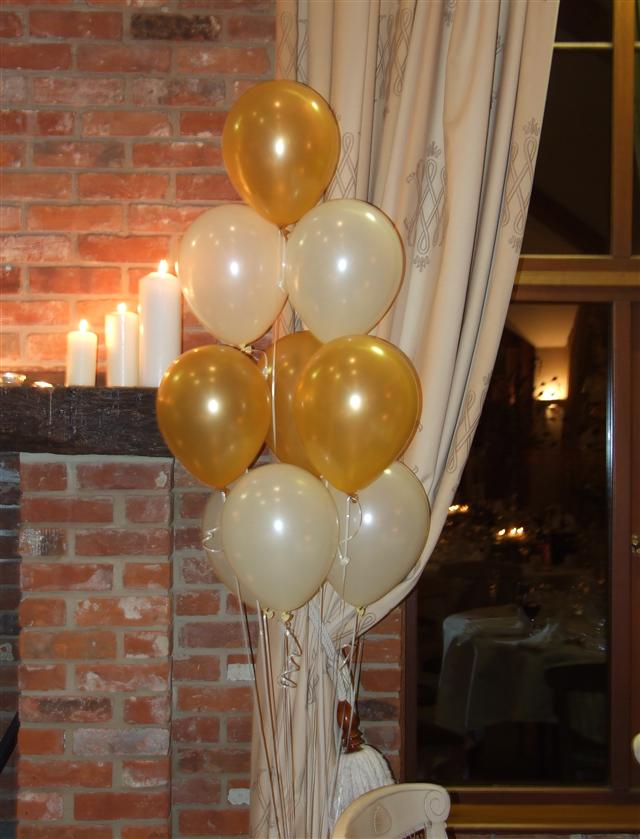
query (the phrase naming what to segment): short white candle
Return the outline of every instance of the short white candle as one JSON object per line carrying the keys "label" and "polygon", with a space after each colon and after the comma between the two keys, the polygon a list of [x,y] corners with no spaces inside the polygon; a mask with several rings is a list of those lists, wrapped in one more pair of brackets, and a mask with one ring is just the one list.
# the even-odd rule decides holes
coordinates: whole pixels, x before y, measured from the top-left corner
{"label": "short white candle", "polygon": [[127,311],[126,303],[119,303],[116,312],[110,313],[105,316],[106,372],[106,386],[134,386],[138,384],[139,319],[137,314]]}
{"label": "short white candle", "polygon": [[140,341],[140,356],[139,381],[142,386],[151,387],[158,386],[168,366],[180,355],[182,326],[181,319],[181,289],[177,277],[167,272],[167,261],[161,260],[157,272],[150,273],[141,279],[139,291]]}
{"label": "short white candle", "polygon": [[67,336],[67,350],[65,384],[69,386],[94,386],[96,377],[97,335],[88,329],[88,322],[84,319],[80,321],[78,330],[69,332]]}

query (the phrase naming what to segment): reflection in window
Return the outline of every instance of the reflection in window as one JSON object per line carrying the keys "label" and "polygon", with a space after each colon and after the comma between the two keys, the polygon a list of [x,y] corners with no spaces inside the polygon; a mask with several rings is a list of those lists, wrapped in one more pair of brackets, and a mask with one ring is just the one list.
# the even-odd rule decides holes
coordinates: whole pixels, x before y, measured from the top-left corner
{"label": "reflection in window", "polygon": [[450,785],[500,783],[605,784],[608,777],[608,592],[609,526],[606,430],[609,381],[609,308],[602,304],[574,305],[512,304],[481,421],[467,466],[441,538],[418,588],[418,777]]}

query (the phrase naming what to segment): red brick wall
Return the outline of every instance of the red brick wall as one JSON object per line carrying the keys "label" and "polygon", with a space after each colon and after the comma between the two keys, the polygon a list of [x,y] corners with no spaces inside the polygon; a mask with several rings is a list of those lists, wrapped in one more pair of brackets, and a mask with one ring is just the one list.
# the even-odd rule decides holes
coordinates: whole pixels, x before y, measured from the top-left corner
{"label": "red brick wall", "polygon": [[[0,318],[0,362],[4,369],[63,369],[66,332],[85,316],[101,337],[105,315],[119,301],[135,302],[138,280],[163,257],[174,262],[181,234],[191,221],[213,203],[236,198],[221,164],[220,134],[229,105],[250,84],[273,75],[274,0],[32,0],[20,3],[3,0],[0,16],[0,134],[0,162],[5,169],[2,180],[0,287],[3,297]],[[209,339],[189,314],[185,314],[185,349]]]}

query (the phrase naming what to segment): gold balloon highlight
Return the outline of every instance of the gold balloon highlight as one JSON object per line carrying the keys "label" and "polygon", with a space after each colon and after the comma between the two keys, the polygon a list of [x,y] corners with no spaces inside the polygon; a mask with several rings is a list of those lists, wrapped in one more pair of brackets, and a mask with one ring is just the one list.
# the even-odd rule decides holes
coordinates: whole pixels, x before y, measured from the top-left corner
{"label": "gold balloon highlight", "polygon": [[316,471],[338,489],[350,495],[372,482],[404,449],[416,429],[416,417],[420,414],[421,390],[418,375],[409,359],[395,345],[371,336],[359,335],[336,339],[326,344],[312,357],[300,377],[295,408],[295,420],[305,450]]}
{"label": "gold balloon highlight", "polygon": [[[294,419],[294,405],[299,377],[304,367],[311,357],[322,345],[308,330],[284,336],[266,349],[266,366],[268,374],[268,385],[270,392],[275,395],[275,427],[272,419],[267,438],[267,443],[280,461],[298,466],[314,473],[316,472],[303,447]],[[273,382],[275,370],[275,387]]]}
{"label": "gold balloon highlight", "polygon": [[312,88],[293,81],[275,80],[257,84],[246,91],[230,110],[223,129],[222,146],[224,162],[230,179],[241,197],[266,219],[281,227],[294,223],[316,204],[333,176],[339,156],[340,136],[336,120],[327,102]]}
{"label": "gold balloon highlight", "polygon": [[170,450],[196,478],[213,487],[225,488],[251,464],[263,445],[270,422],[270,397],[265,380],[255,363],[240,350],[227,346],[216,345],[196,348],[183,354],[167,370],[158,389],[156,406],[158,425]]}

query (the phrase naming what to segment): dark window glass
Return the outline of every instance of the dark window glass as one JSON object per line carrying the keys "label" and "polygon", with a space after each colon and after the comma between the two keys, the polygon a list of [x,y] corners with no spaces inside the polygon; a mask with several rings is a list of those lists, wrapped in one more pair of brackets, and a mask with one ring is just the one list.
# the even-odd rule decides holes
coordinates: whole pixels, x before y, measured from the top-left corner
{"label": "dark window glass", "polygon": [[610,230],[610,176],[611,54],[609,50],[556,50],[554,54],[534,183],[522,250],[524,254],[563,253],[605,254],[609,252]]}
{"label": "dark window glass", "polygon": [[559,10],[555,41],[562,42],[587,42],[591,41],[604,42],[610,42],[612,38],[612,0],[561,0]]}
{"label": "dark window glass", "polygon": [[607,450],[610,308],[603,304],[567,305],[512,304],[481,420],[459,489],[437,548],[427,566],[418,588],[418,778],[450,785],[523,784],[562,785],[606,784],[608,779],[608,622],[609,528]]}

